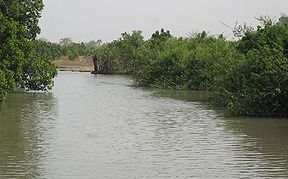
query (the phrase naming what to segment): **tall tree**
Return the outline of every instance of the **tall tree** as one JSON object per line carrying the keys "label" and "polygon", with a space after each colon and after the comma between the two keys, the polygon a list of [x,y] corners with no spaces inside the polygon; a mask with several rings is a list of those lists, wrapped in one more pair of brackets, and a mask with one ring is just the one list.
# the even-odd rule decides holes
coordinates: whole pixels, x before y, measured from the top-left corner
{"label": "tall tree", "polygon": [[44,6],[42,0],[0,0],[0,44],[1,48],[0,53],[0,101],[3,100],[4,95],[16,87],[21,87],[28,90],[46,90],[51,88],[53,84],[52,78],[56,75],[56,70],[50,61],[44,59],[41,55],[36,53],[34,46],[34,41],[36,37],[40,32],[40,29],[38,25],[39,18],[41,17],[41,12]]}
{"label": "tall tree", "polygon": [[60,39],[59,44],[62,45],[69,45],[73,43],[73,40],[69,37],[65,37],[67,38]]}

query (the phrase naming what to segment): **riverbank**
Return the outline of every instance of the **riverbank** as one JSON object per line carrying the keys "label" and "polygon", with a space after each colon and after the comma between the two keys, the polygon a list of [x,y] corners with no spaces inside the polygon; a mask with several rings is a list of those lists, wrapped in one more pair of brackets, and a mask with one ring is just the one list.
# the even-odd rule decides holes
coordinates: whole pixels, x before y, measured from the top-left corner
{"label": "riverbank", "polygon": [[57,60],[53,61],[53,65],[54,63],[60,71],[71,71],[88,72],[92,72],[94,69],[94,65],[92,60],[91,57],[80,56],[74,60],[69,60],[69,58],[67,57],[63,57]]}

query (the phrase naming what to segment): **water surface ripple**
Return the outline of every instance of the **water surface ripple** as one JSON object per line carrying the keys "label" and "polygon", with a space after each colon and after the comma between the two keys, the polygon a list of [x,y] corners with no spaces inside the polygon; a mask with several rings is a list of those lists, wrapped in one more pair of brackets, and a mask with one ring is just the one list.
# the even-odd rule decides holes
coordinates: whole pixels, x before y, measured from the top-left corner
{"label": "water surface ripple", "polygon": [[136,88],[132,86],[132,81],[126,76],[115,76],[92,75],[84,73],[60,72],[55,81],[55,87],[51,93],[22,93],[10,94],[5,102],[0,105],[0,178],[126,178],[246,178],[268,178],[273,177],[284,178],[288,177],[288,121],[284,119],[264,119],[227,117],[220,112],[211,108],[201,97],[202,92],[158,90]]}

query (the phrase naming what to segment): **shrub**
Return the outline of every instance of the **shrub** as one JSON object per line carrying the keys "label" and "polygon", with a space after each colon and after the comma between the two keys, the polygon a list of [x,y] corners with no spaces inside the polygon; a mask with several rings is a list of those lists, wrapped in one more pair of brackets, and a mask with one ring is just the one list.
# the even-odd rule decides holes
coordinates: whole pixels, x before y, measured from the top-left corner
{"label": "shrub", "polygon": [[247,33],[240,42],[238,47],[239,51],[245,54],[245,61],[240,65],[225,76],[223,78],[222,86],[216,91],[220,95],[228,109],[237,114],[246,115],[269,116],[288,116],[288,107],[287,103],[288,97],[288,62],[287,55],[288,29],[287,25],[271,24],[264,24],[264,27],[259,27],[256,31]]}
{"label": "shrub", "polygon": [[223,84],[222,93],[224,97],[227,108],[236,114],[246,115],[269,116],[288,116],[288,107],[287,103],[288,97],[288,60],[280,53],[274,50],[266,49],[262,50],[253,50],[248,53],[246,57],[247,58],[246,62],[238,67],[228,75],[227,75]]}

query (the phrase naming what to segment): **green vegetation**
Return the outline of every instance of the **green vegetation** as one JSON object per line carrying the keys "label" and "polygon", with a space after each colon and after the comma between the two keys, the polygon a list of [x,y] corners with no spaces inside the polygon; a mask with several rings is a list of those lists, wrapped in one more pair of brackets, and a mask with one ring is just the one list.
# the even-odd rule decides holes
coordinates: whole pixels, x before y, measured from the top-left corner
{"label": "green vegetation", "polygon": [[76,43],[71,40],[73,39],[67,38],[62,38],[59,43],[51,43],[44,39],[39,39],[34,42],[36,46],[36,49],[37,53],[41,54],[46,58],[44,59],[55,60],[59,59],[62,57],[67,56],[70,60],[74,60],[80,56],[92,56],[95,52],[97,47],[101,45],[102,42],[99,39],[97,42],[93,41],[86,43],[80,42],[82,43]]}
{"label": "green vegetation", "polygon": [[134,77],[136,85],[161,88],[187,89],[210,90],[214,92],[214,100],[219,104],[224,106],[236,115],[288,116],[288,81],[288,35],[287,16],[282,15],[277,23],[268,18],[264,17],[258,18],[262,24],[258,26],[256,30],[250,27],[244,26],[245,27],[237,26],[234,31],[239,40],[235,41],[226,40],[223,35],[215,36],[209,36],[205,31],[195,34],[188,38],[177,38],[172,36],[169,31],[161,30],[154,33],[149,40],[144,41],[140,31],[135,31],[131,34],[123,33],[121,38],[110,43],[104,44],[96,49],[97,69],[110,68],[109,70],[102,70],[102,72],[113,73],[126,73],[130,74]]}
{"label": "green vegetation", "polygon": [[51,61],[66,56],[73,60],[80,56],[93,56],[95,67],[95,73],[120,73],[131,74],[134,79],[136,85],[143,86],[161,88],[209,90],[214,92],[213,100],[218,104],[222,105],[235,114],[240,115],[273,116],[288,116],[288,58],[288,17],[282,14],[277,23],[266,17],[259,17],[261,24],[256,29],[246,26],[236,26],[233,32],[238,39],[234,41],[227,40],[223,35],[215,36],[208,35],[205,31],[194,34],[187,38],[175,37],[163,29],[154,33],[149,40],[144,40],[141,30],[130,33],[122,33],[120,38],[109,43],[101,44],[101,40],[84,43],[75,43],[69,38],[64,38],[58,43],[52,43],[42,40],[35,39],[40,30],[38,26],[38,20],[43,7],[42,0],[13,1],[0,0],[0,101],[4,100],[5,94],[17,88],[22,88],[28,90],[49,90],[53,85],[53,79],[57,72]]}
{"label": "green vegetation", "polygon": [[[223,80],[220,92],[228,108],[236,114],[264,116],[288,116],[288,106],[287,102],[288,98],[288,36],[288,26],[282,23],[274,23],[268,19],[262,19],[263,25],[257,27],[257,30],[247,32],[243,38],[239,41],[238,50],[245,55],[245,60],[226,76],[223,76]],[[284,16],[280,19],[284,20]]]}
{"label": "green vegetation", "polygon": [[43,2],[40,0],[15,1],[7,0],[0,0],[0,47],[1,45],[0,54],[0,101],[3,100],[6,93],[20,87],[29,90],[47,90],[51,88],[53,84],[52,80],[56,73],[56,69],[47,58],[46,59],[40,54],[35,51],[35,46],[34,41],[40,30],[38,26],[38,20],[40,17],[40,13],[43,8]]}
{"label": "green vegetation", "polygon": [[[98,60],[97,65],[100,66],[99,72],[100,71],[104,71],[102,72],[108,71],[111,73],[126,73],[130,74],[135,71],[139,64],[135,62],[136,58],[137,52],[136,54],[137,49],[143,45],[144,43],[143,36],[141,35],[142,31],[133,31],[132,34],[126,33],[122,33],[120,38],[119,39],[107,44],[104,44],[96,49],[96,53],[95,58]],[[105,68],[100,68],[103,67]]]}

